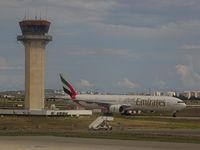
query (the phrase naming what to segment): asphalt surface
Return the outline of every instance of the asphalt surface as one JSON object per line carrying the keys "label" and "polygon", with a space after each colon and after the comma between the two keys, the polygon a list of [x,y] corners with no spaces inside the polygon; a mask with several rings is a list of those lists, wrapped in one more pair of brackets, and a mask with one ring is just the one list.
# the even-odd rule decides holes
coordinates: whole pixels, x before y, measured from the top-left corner
{"label": "asphalt surface", "polygon": [[112,150],[110,149],[119,150],[180,150],[199,150],[200,148],[200,144],[182,143],[178,143],[158,142],[135,141],[123,140],[119,140],[97,139],[93,139],[87,138],[89,139],[81,138],[69,138],[63,137],[43,136],[0,136],[0,149],[3,150],[95,150]]}
{"label": "asphalt surface", "polygon": [[200,137],[200,129],[135,129],[128,131],[134,134],[138,134],[145,135],[143,134],[150,135],[158,135],[173,136],[178,136],[193,137]]}

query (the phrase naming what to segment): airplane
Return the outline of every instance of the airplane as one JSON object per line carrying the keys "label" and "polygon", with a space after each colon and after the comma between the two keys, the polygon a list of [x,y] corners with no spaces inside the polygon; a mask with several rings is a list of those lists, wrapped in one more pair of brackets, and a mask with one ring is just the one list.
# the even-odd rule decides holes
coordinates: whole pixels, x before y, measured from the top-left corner
{"label": "airplane", "polygon": [[131,115],[133,111],[133,110],[148,111],[155,112],[153,111],[166,112],[171,112],[173,113],[173,117],[176,117],[176,112],[180,111],[186,107],[186,104],[181,100],[177,98],[168,96],[151,96],[131,95],[101,95],[81,94],[77,94],[77,93],[69,82],[64,78],[62,74],[60,74],[60,78],[62,83],[64,92],[76,103],[81,106],[82,106],[87,109],[98,108],[105,109],[108,114],[112,114]]}

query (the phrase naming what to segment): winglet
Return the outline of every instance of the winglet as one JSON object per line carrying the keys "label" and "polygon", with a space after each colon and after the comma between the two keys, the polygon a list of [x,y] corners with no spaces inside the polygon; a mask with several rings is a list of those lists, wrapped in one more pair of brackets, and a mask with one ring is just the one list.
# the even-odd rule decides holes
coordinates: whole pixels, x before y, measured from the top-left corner
{"label": "winglet", "polygon": [[71,84],[66,80],[64,78],[62,75],[63,74],[60,74],[60,78],[63,85],[63,89],[65,93],[69,95],[71,98],[71,99],[75,100],[76,98],[77,93],[76,92],[73,88]]}

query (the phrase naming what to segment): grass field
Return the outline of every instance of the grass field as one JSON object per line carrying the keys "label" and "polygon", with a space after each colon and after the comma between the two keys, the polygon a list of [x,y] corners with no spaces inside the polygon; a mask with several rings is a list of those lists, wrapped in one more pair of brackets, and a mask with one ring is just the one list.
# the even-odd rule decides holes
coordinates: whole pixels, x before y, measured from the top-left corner
{"label": "grass field", "polygon": [[117,139],[142,140],[160,141],[183,142],[189,142],[200,143],[200,119],[169,118],[149,117],[118,117],[116,116],[114,121],[110,123],[113,127],[113,131],[92,131],[88,130],[88,125],[98,116],[84,117],[75,118],[67,117],[38,117],[34,116],[30,117],[20,116],[0,116],[0,135],[52,135],[56,136],[79,137],[85,137],[92,138],[90,137],[101,138]]}

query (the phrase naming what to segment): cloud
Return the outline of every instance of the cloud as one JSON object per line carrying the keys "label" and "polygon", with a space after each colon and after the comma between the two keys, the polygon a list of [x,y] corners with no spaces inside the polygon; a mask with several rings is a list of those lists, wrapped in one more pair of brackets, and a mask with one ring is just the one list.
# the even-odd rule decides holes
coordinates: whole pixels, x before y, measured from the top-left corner
{"label": "cloud", "polygon": [[81,79],[78,84],[78,86],[82,88],[85,87],[93,87],[93,83],[92,85],[89,81],[82,79]]}
{"label": "cloud", "polygon": [[67,55],[74,55],[79,56],[77,55],[81,56],[86,55],[86,56],[91,55],[95,55],[98,51],[100,49],[97,49],[93,48],[95,49],[88,48],[78,47],[74,47],[72,48],[68,48],[68,49],[67,53],[66,51]]}
{"label": "cloud", "polygon": [[24,76],[20,75],[0,75],[0,83],[2,84],[6,83],[7,84],[12,83],[17,84],[15,83],[20,83],[20,84],[24,82]]}
{"label": "cloud", "polygon": [[191,20],[198,20],[199,18],[198,14],[200,2],[198,0],[194,0],[190,1],[184,0],[163,1],[157,0],[139,0],[141,1],[125,0],[122,1],[120,0],[115,1],[118,2],[110,11],[109,17],[106,18],[106,22],[112,24],[121,25],[125,25],[139,27],[137,26],[144,27],[149,27],[153,28],[174,22],[180,21]]}
{"label": "cloud", "polygon": [[110,49],[102,48],[90,48],[74,47],[76,48],[71,48],[67,51],[67,55],[81,55],[79,56],[87,55],[85,56],[92,55],[104,55],[108,56],[108,55],[112,56],[116,56],[130,58],[139,58],[142,56],[140,55],[133,50],[129,49],[122,49],[114,48]]}
{"label": "cloud", "polygon": [[200,75],[194,71],[192,67],[190,66],[178,64],[177,66],[176,64],[176,69],[177,73],[180,77],[180,78],[184,85],[191,87],[196,86],[200,84]]}
{"label": "cloud", "polygon": [[7,60],[5,58],[1,57],[0,58],[0,70],[5,69],[9,69],[9,64]]}
{"label": "cloud", "polygon": [[[142,0],[138,1],[128,0],[53,0],[0,0],[0,18],[3,30],[0,41],[2,46],[1,49],[1,56],[9,55],[19,52],[11,49],[20,49],[21,53],[22,46],[17,45],[13,42],[16,38],[15,33],[21,34],[20,29],[17,22],[25,16],[25,8],[26,10],[26,17],[38,15],[46,16],[52,23],[50,29],[50,35],[53,35],[54,41],[48,45],[47,60],[47,72],[50,72],[48,66],[57,66],[57,71],[66,69],[68,63],[70,71],[77,75],[82,71],[87,72],[87,78],[98,81],[98,68],[103,69],[105,73],[110,73],[109,78],[116,77],[111,79],[111,83],[117,83],[115,78],[123,77],[134,73],[142,79],[147,78],[145,82],[145,86],[149,87],[156,84],[159,87],[166,87],[164,81],[159,81],[152,83],[151,80],[153,75],[149,75],[149,71],[156,72],[157,68],[161,69],[157,75],[162,77],[168,86],[169,81],[173,83],[174,88],[178,87],[177,81],[173,78],[168,78],[166,68],[174,68],[175,64],[187,63],[184,59],[186,53],[176,54],[182,45],[183,50],[194,54],[195,59],[192,59],[193,65],[193,70],[190,66],[176,66],[177,73],[182,81],[192,84],[197,80],[200,71],[199,66],[198,51],[200,47],[198,43],[200,32],[200,22],[199,18],[200,6],[200,0],[175,0],[171,1],[163,0]],[[4,59],[0,57],[0,70],[10,68],[17,68],[14,66],[19,66],[18,63],[23,63],[22,55],[16,55],[15,58]],[[120,84],[124,86],[134,87],[135,83],[125,79],[129,81],[121,81]],[[56,76],[51,78],[50,74],[47,74],[47,82],[53,81],[56,86]],[[5,74],[16,74],[17,70],[5,70]],[[89,81],[82,84],[80,80],[81,85],[92,86]],[[97,68],[92,74],[86,69]],[[70,67],[73,62],[79,64],[75,67]],[[108,78],[108,74],[101,79]],[[108,84],[109,89],[113,86]],[[75,80],[82,79],[79,77]],[[120,63],[116,63],[117,59]],[[89,63],[90,67],[86,67]],[[176,74],[176,70],[172,74]],[[191,73],[183,73],[187,71]],[[104,63],[101,64],[99,60]]]}
{"label": "cloud", "polygon": [[[46,5],[51,8],[52,9],[48,9],[48,16],[50,16],[58,23],[63,25],[76,23],[85,24],[90,24],[90,23],[102,21],[104,17],[107,13],[109,9],[110,9],[114,6],[116,2],[112,0],[108,1],[100,0],[96,1],[90,0],[75,0],[77,1],[71,0],[60,0],[56,1],[52,0],[48,0],[48,2],[46,2]],[[42,2],[38,1],[38,4]],[[45,5],[45,4],[42,5],[46,6]]]}
{"label": "cloud", "polygon": [[116,49],[102,49],[101,52],[106,54],[107,55],[108,54],[116,56],[120,56],[130,58],[139,58],[139,54],[137,54],[133,51],[135,50],[127,49],[120,49],[114,48]]}
{"label": "cloud", "polygon": [[170,23],[163,24],[159,26],[154,27],[154,28],[146,26],[135,26],[120,24],[107,24],[100,22],[102,23],[96,23],[95,27],[97,31],[100,34],[107,35],[111,36],[109,35],[124,37],[133,37],[151,38],[165,38],[163,39],[171,38],[169,39],[176,38],[182,38],[185,36],[189,37],[191,35],[199,35],[200,33],[197,29],[200,28],[200,21],[198,20],[185,20],[187,21],[168,22]]}
{"label": "cloud", "polygon": [[24,68],[22,66],[18,66],[12,65],[8,62],[11,62],[6,59],[2,57],[0,57],[0,70],[21,70]]}
{"label": "cloud", "polygon": [[0,87],[0,89],[5,89],[3,90],[7,89],[12,90],[10,89],[14,90],[13,89],[17,90],[16,89],[18,90],[24,86],[24,76],[22,75],[11,75],[5,74],[7,75],[0,75],[0,85],[4,85]]}
{"label": "cloud", "polygon": [[155,85],[159,88],[164,88],[166,85],[165,81],[161,80],[157,81],[156,81]]}
{"label": "cloud", "polygon": [[[158,0],[142,0],[138,1],[128,0],[82,0],[35,0],[0,0],[0,8],[5,9],[12,8],[11,12],[18,12],[17,15],[20,15],[18,10],[22,11],[21,14],[24,14],[24,8],[30,9],[30,15],[35,16],[36,11],[42,11],[45,15],[45,8],[49,7],[48,12],[48,16],[54,19],[59,23],[66,23],[66,24],[74,22],[86,23],[97,22],[103,22],[106,24],[110,24],[130,26],[139,27],[150,27],[152,28],[160,26],[164,24],[168,24],[172,22],[189,20],[194,19],[199,19],[198,13],[199,9],[199,1],[197,0],[188,1],[186,0],[162,1]],[[17,13],[4,13],[5,15],[9,15],[15,16]],[[41,6],[44,8],[40,10]]]}
{"label": "cloud", "polygon": [[182,48],[187,50],[194,49],[200,49],[200,45],[196,44],[186,44],[182,46]]}
{"label": "cloud", "polygon": [[117,85],[123,86],[129,88],[137,88],[139,85],[138,84],[131,81],[127,78],[125,78],[117,83],[119,84]]}
{"label": "cloud", "polygon": [[[78,35],[84,31],[77,32],[77,30],[81,28],[76,26],[80,25],[82,30],[85,26],[101,34],[113,34],[129,36],[133,36],[137,37],[140,36],[152,38],[154,36],[164,36],[162,37],[171,36],[180,36],[187,31],[192,29],[197,33],[199,28],[198,22],[199,18],[197,10],[199,10],[198,4],[200,3],[197,0],[192,2],[184,1],[185,2],[179,1],[165,2],[157,0],[141,1],[135,1],[125,0],[126,2],[119,0],[110,0],[106,1],[102,0],[95,1],[91,0],[60,0],[56,1],[52,0],[46,0],[42,1],[38,0],[13,0],[8,2],[4,0],[0,2],[0,6],[7,9],[11,8],[12,13],[1,13],[0,17],[3,15],[11,15],[16,18],[16,16],[24,15],[24,8],[29,8],[30,13],[28,14],[33,17],[34,17],[37,11],[42,13],[43,17],[46,13],[45,11],[48,7],[48,15],[55,24],[59,25],[60,30],[56,29],[57,34],[68,35]],[[71,25],[78,28],[74,31],[67,30],[65,29],[70,27],[65,25]],[[184,8],[190,9],[186,13],[182,13],[186,10]],[[16,7],[13,8],[9,5],[13,5]],[[191,20],[191,16],[195,18]],[[197,24],[194,26],[192,25]]]}

